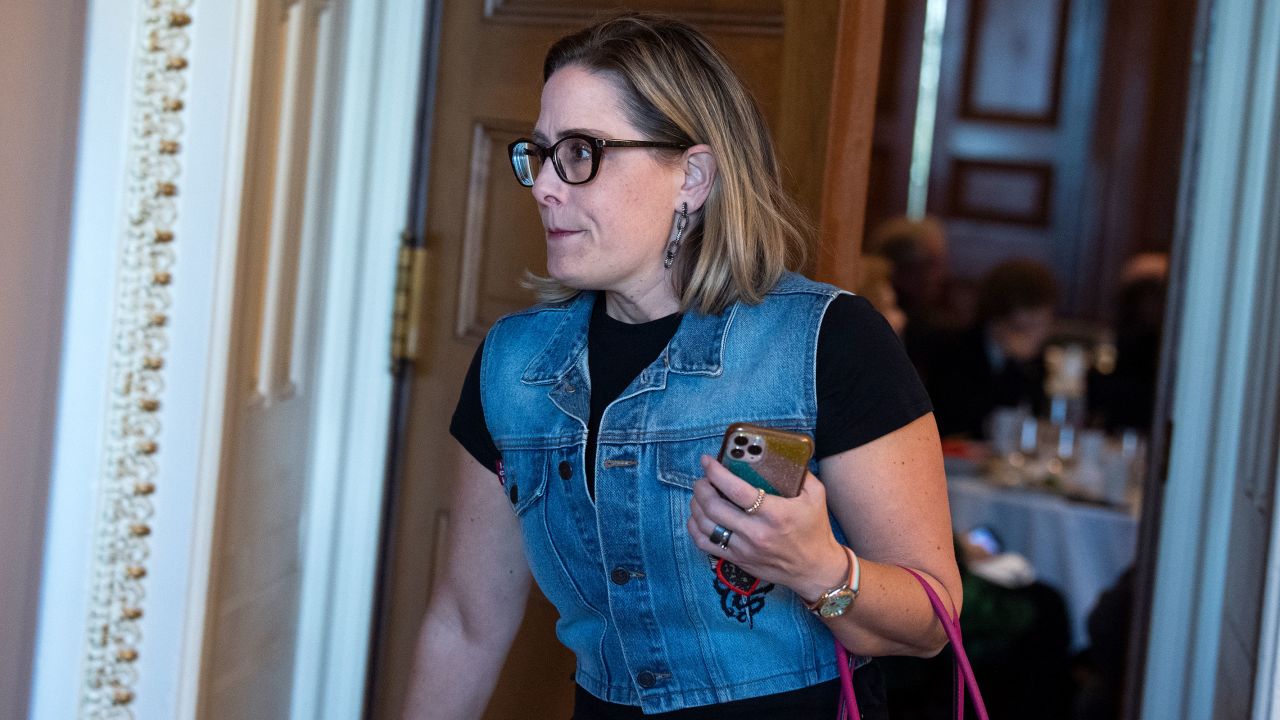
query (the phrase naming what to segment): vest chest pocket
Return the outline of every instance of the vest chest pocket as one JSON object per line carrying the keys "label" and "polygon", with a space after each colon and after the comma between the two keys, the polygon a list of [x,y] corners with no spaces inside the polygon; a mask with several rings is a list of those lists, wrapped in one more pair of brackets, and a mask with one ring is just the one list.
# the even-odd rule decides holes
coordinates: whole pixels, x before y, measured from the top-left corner
{"label": "vest chest pocket", "polygon": [[719,451],[721,437],[715,436],[672,442],[661,443],[657,448],[658,478],[662,483],[691,491],[695,482],[704,476],[700,460],[703,453],[714,457]]}
{"label": "vest chest pocket", "polygon": [[505,491],[516,515],[522,516],[545,495],[550,453],[540,450],[509,450],[502,453],[503,471],[505,478]]}

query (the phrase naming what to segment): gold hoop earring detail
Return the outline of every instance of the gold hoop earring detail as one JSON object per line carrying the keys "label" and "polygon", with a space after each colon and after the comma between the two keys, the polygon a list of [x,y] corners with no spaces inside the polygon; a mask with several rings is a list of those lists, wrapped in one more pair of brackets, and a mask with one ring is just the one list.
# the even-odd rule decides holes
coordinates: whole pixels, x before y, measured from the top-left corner
{"label": "gold hoop earring detail", "polygon": [[664,268],[669,269],[672,267],[682,239],[684,231],[688,223],[687,202],[681,205],[680,216],[677,221],[675,237],[668,246],[666,252],[664,259]]}

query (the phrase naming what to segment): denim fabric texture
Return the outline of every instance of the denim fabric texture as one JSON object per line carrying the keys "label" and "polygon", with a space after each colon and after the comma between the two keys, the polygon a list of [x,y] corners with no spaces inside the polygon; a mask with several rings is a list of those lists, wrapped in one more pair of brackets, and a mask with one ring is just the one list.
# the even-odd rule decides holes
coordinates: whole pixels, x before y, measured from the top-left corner
{"label": "denim fabric texture", "polygon": [[700,455],[716,455],[726,426],[737,421],[812,433],[816,422],[816,349],[823,313],[841,290],[788,273],[760,305],[734,304],[715,317],[688,311],[666,349],[604,410],[597,447],[594,502],[588,494],[584,464],[590,391],[587,355],[588,323],[597,293],[585,292],[564,303],[538,306],[503,318],[489,332],[481,364],[481,394],[488,426],[502,457],[503,488],[521,524],[525,551],[536,582],[558,611],[557,636],[577,657],[576,681],[594,696],[654,713],[793,690],[837,677],[832,635],[787,588],[763,583],[749,599],[730,592],[716,579],[709,557],[695,547],[686,530],[693,483],[701,476]]}

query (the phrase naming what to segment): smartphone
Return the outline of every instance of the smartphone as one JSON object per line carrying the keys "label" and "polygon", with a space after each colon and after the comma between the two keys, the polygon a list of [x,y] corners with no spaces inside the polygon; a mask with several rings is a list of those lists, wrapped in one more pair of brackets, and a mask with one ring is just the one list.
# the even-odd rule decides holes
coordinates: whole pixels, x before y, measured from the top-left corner
{"label": "smartphone", "polygon": [[747,423],[734,423],[726,430],[718,459],[733,473],[754,486],[773,494],[785,497],[796,497],[800,492],[814,448],[813,440],[805,434],[759,426]]}
{"label": "smartphone", "polygon": [[985,525],[980,525],[970,530],[966,535],[966,539],[971,543],[981,548],[991,555],[997,555],[1003,553],[1003,543],[993,529]]}

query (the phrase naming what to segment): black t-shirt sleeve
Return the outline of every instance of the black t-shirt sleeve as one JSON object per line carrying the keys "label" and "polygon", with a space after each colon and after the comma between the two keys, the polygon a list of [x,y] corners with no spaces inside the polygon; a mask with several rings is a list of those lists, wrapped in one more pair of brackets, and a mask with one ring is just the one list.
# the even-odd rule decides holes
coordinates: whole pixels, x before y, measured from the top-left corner
{"label": "black t-shirt sleeve", "polygon": [[459,399],[451,420],[450,433],[480,464],[496,473],[500,454],[487,427],[480,392],[480,367],[484,346],[482,342],[476,351],[464,380]]}
{"label": "black t-shirt sleeve", "polygon": [[900,428],[931,411],[930,400],[899,338],[881,314],[863,297],[840,295],[831,302],[821,323],[817,353],[817,392],[818,416],[815,434],[815,455],[820,459],[865,444]]}

